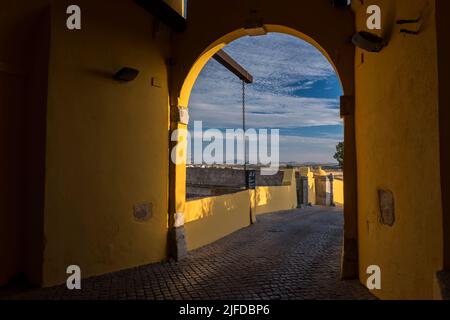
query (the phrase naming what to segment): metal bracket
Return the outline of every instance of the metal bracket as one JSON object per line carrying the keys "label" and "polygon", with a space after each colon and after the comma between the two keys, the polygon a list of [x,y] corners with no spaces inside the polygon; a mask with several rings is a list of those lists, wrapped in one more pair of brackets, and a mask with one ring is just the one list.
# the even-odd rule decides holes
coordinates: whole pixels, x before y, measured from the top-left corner
{"label": "metal bracket", "polygon": [[147,11],[151,14],[155,16],[159,19],[165,24],[175,31],[180,32],[184,32],[187,28],[187,24],[186,19],[182,16],[163,0],[135,0],[136,3]]}

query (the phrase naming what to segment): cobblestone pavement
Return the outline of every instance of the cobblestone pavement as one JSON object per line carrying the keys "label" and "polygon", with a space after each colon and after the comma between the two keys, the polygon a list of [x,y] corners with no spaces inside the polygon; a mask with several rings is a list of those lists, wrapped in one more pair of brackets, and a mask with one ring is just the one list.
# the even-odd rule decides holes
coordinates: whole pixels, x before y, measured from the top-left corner
{"label": "cobblestone pavement", "polygon": [[194,300],[199,299],[244,299],[373,299],[372,295],[356,281],[343,281],[339,279],[340,254],[342,239],[343,216],[340,209],[315,207],[259,216],[257,224],[241,230],[210,245],[191,252],[187,258],[180,262],[169,262],[144,266],[84,280],[82,284],[83,290],[74,292],[68,291],[64,286],[31,291],[11,297],[15,299],[186,299]]}

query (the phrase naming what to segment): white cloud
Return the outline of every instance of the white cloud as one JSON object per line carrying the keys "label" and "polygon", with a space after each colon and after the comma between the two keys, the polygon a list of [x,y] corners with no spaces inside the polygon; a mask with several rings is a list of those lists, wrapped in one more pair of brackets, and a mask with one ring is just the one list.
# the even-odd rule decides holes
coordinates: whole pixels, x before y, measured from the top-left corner
{"label": "white cloud", "polygon": [[[334,108],[336,101],[328,99],[306,98],[299,98],[288,96],[278,96],[268,93],[262,93],[249,104],[246,108],[246,112],[247,126],[255,128],[292,128],[316,126],[331,125],[340,125],[339,110]],[[231,100],[226,101],[224,92],[223,100],[213,101],[199,101],[191,108],[191,115],[193,119],[202,120],[207,127],[228,128],[239,127],[242,122],[242,107],[240,102]],[[230,90],[225,90],[230,96]]]}
{"label": "white cloud", "polygon": [[[309,162],[335,163],[336,162],[333,158],[335,151],[335,147],[340,140],[339,139],[310,137],[292,136],[280,136],[279,155],[280,162],[291,162],[295,161],[300,163]],[[220,142],[224,147],[224,154],[226,154],[226,143],[235,143],[235,140],[226,139],[224,135],[217,137]],[[189,147],[188,157],[190,160],[191,154],[191,149],[193,145],[191,140]],[[234,155],[240,159],[244,159],[241,153]],[[195,134],[196,137],[201,139],[202,136]],[[205,146],[212,142],[205,142],[204,146]]]}
{"label": "white cloud", "polygon": [[[232,57],[253,74],[256,83],[246,86],[247,127],[258,128],[277,128],[282,129],[342,124],[339,116],[338,99],[300,97],[294,94],[296,90],[312,88],[317,81],[322,81],[336,76],[334,70],[327,60],[317,49],[305,42],[293,37],[279,34],[270,34],[265,37],[248,37],[237,40],[224,48]],[[242,124],[242,84],[237,78],[212,58],[199,77],[191,95],[190,112],[192,121],[202,119],[204,127],[215,128],[239,128]],[[294,159],[306,158],[305,153],[316,159],[307,161],[330,161],[337,141],[332,139],[295,137],[300,139],[294,141],[292,137],[282,137],[281,150],[282,162],[288,157]]]}

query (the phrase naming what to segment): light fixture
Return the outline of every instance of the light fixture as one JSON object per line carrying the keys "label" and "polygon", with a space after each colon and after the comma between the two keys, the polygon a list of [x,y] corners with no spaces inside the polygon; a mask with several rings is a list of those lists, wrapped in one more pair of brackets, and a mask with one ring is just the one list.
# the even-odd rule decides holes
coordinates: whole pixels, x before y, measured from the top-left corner
{"label": "light fixture", "polygon": [[402,33],[413,35],[419,35],[421,30],[420,31],[421,28],[422,18],[420,17],[416,19],[401,20],[397,20],[396,23],[398,25],[405,25],[410,26],[415,25],[415,29],[413,30],[403,28],[399,31]]}
{"label": "light fixture", "polygon": [[114,75],[114,79],[121,81],[129,82],[135,80],[139,73],[139,70],[135,69],[136,68],[125,67],[121,69]]}
{"label": "light fixture", "polygon": [[356,33],[352,38],[352,42],[356,47],[360,48],[369,52],[379,52],[387,45],[387,41],[386,41],[382,38],[372,33],[366,32],[367,31],[363,31]]}

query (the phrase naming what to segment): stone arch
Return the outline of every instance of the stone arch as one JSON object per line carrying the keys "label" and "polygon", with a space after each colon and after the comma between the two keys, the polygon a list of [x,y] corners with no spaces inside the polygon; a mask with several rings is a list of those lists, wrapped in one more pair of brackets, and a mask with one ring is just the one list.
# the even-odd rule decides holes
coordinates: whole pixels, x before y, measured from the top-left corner
{"label": "stone arch", "polygon": [[[328,0],[305,1],[291,0],[279,0],[276,4],[271,0],[246,1],[238,0],[229,0],[218,6],[216,1],[204,0],[194,0],[189,2],[188,27],[186,32],[174,34],[172,46],[172,56],[170,68],[170,85],[171,131],[187,127],[179,122],[179,108],[188,108],[190,93],[199,74],[210,58],[218,51],[234,40],[248,35],[244,26],[251,24],[261,25],[269,32],[276,32],[293,35],[310,43],[320,50],[333,66],[340,80],[345,96],[346,107],[343,113],[345,132],[345,175],[344,242],[342,272],[343,278],[358,278],[357,218],[356,209],[356,160],[353,107],[354,103],[355,80],[354,79],[355,51],[350,39],[355,30],[355,20],[353,11],[349,8],[345,9],[334,8]],[[177,229],[182,228],[185,199],[186,170],[185,165],[176,165],[171,163],[170,175],[169,224],[175,232],[171,234],[171,248],[174,256],[180,256],[183,249]],[[340,27],[332,28],[333,24]]]}

